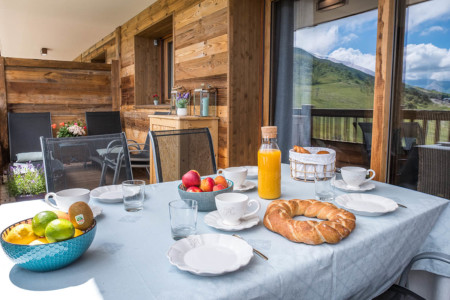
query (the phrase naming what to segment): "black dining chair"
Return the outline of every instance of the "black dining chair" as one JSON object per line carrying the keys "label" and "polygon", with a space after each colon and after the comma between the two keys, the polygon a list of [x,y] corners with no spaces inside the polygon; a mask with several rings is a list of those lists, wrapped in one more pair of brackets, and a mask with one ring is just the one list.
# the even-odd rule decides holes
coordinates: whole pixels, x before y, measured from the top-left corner
{"label": "black dining chair", "polygon": [[374,298],[373,300],[395,300],[399,299],[406,300],[424,300],[426,299],[408,289],[408,276],[411,269],[415,262],[424,259],[429,259],[441,261],[450,264],[450,255],[442,253],[436,252],[425,252],[414,257],[403,271],[400,277],[398,284],[393,285],[386,291],[380,295]]}
{"label": "black dining chair", "polygon": [[46,112],[42,113],[8,113],[8,129],[9,139],[10,161],[13,163],[25,163],[29,161],[35,165],[42,164],[42,155],[40,143],[40,137],[42,136],[48,138],[52,138],[51,117],[50,112]]}
{"label": "black dining chair", "polygon": [[94,135],[107,134],[120,133],[122,132],[122,128],[120,115],[120,111],[105,111],[101,112],[86,112],[85,114],[87,130],[87,135]]}
{"label": "black dining chair", "polygon": [[202,175],[208,175],[215,174],[217,170],[213,145],[211,135],[208,128],[201,128],[197,129],[168,130],[160,131],[149,131],[153,152],[153,157],[156,180],[158,182],[172,181],[181,179],[182,175],[191,170],[196,170]]}
{"label": "black dining chair", "polygon": [[129,157],[126,138],[124,133],[118,133],[104,135],[86,136],[63,138],[41,138],[41,145],[44,156],[44,168],[46,179],[47,192],[53,192],[70,188],[82,188],[93,189],[100,186],[120,183],[121,181],[133,179]]}
{"label": "black dining chair", "polygon": [[146,138],[145,143],[139,143],[134,140],[128,139],[128,147],[131,166],[133,168],[145,168],[150,175],[150,136],[148,133]]}

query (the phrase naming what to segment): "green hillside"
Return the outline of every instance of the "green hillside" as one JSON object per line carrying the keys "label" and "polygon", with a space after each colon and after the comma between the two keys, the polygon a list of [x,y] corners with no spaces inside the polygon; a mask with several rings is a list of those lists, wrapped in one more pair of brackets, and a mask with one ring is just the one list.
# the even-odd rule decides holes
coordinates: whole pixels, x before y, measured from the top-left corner
{"label": "green hillside", "polygon": [[[374,87],[374,76],[365,73],[356,69],[325,59],[317,58],[304,50],[299,48],[294,48],[294,107],[299,107],[303,104],[311,104],[318,108],[366,109],[373,109]],[[450,94],[436,92],[407,85],[406,86],[403,104],[407,109],[427,109],[450,110],[449,106],[441,105],[433,103],[429,98],[439,99],[450,98]]]}

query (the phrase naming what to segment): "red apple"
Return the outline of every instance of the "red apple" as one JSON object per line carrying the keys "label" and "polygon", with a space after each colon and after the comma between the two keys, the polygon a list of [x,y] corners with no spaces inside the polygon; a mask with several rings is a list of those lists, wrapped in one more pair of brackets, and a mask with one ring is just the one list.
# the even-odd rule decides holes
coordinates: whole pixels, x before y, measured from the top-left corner
{"label": "red apple", "polygon": [[215,184],[214,180],[210,177],[207,177],[202,180],[201,179],[200,188],[203,192],[209,192],[213,191],[213,188]]}
{"label": "red apple", "polygon": [[201,180],[200,176],[198,172],[194,170],[190,170],[182,176],[182,182],[185,187],[188,188],[192,186],[194,186],[198,187],[200,184]]}
{"label": "red apple", "polygon": [[214,179],[215,185],[219,185],[220,184],[225,188],[229,187],[228,186],[227,182],[225,178],[226,177],[220,176],[218,176]]}
{"label": "red apple", "polygon": [[218,184],[219,185],[215,185],[213,188],[213,191],[216,191],[226,189],[222,184]]}
{"label": "red apple", "polygon": [[195,186],[192,186],[188,188],[187,191],[188,192],[202,192],[202,191],[199,187]]}

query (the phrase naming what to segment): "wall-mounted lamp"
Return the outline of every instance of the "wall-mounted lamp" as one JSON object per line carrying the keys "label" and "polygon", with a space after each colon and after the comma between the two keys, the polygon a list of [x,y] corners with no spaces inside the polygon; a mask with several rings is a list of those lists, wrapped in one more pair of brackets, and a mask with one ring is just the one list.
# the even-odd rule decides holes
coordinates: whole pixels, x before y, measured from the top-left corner
{"label": "wall-mounted lamp", "polygon": [[42,56],[46,56],[47,54],[48,48],[41,48],[41,54]]}
{"label": "wall-mounted lamp", "polygon": [[346,0],[318,0],[317,5],[317,10],[320,11],[329,10],[337,8],[345,5],[346,4]]}
{"label": "wall-mounted lamp", "polygon": [[154,46],[158,46],[158,40],[156,39],[154,39]]}

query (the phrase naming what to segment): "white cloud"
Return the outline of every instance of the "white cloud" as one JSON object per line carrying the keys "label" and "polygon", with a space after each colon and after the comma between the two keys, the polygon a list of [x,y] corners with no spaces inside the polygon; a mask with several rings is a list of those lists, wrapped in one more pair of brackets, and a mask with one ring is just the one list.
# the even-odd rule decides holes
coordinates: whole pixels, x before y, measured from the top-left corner
{"label": "white cloud", "polygon": [[340,48],[329,54],[329,57],[339,61],[347,62],[375,72],[375,55],[364,53],[357,49],[349,48]]}
{"label": "white cloud", "polygon": [[436,80],[450,80],[450,49],[439,48],[431,44],[408,44],[405,50],[405,76],[407,80],[423,79],[428,78]]}
{"label": "white cloud", "polygon": [[322,26],[306,28],[301,30],[296,31],[294,39],[294,43],[295,47],[301,48],[311,53],[320,55],[324,55],[328,54],[331,49],[338,43],[339,35],[339,28],[336,24],[331,26]]}
{"label": "white cloud", "polygon": [[420,33],[421,36],[425,36],[433,32],[440,32],[438,31],[444,32],[446,31],[443,27],[439,26],[433,26],[426,29]]}
{"label": "white cloud", "polygon": [[432,0],[434,1],[429,1],[410,6],[408,12],[409,12],[408,19],[408,30],[418,29],[417,26],[429,20],[444,19],[449,18],[450,14],[450,0]]}
{"label": "white cloud", "polygon": [[358,36],[356,34],[352,33],[351,33],[348,35],[343,37],[342,40],[343,43],[347,43],[354,39],[358,38]]}

